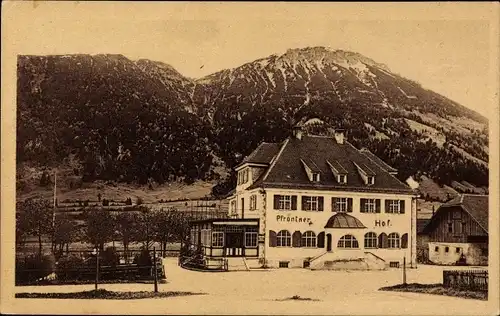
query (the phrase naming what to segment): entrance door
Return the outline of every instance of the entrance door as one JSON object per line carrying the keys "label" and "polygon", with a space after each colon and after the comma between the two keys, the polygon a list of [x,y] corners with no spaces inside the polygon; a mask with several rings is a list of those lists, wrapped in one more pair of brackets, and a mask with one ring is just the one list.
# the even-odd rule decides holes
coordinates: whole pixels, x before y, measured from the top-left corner
{"label": "entrance door", "polygon": [[332,238],[331,234],[327,234],[327,251],[330,251],[328,252],[332,251]]}
{"label": "entrance door", "polygon": [[226,235],[226,241],[225,246],[226,248],[225,253],[226,251],[226,256],[242,256],[244,255],[243,246],[243,234],[240,232],[227,232]]}

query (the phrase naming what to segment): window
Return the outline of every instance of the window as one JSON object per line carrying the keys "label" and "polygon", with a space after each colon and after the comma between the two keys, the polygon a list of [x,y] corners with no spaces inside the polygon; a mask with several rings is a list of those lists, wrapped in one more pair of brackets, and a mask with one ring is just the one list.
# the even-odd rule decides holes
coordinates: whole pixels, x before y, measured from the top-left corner
{"label": "window", "polygon": [[212,247],[220,248],[224,246],[224,232],[212,232]]}
{"label": "window", "polygon": [[448,253],[449,252],[449,248],[447,245],[445,248],[445,252]]}
{"label": "window", "polygon": [[277,247],[291,247],[291,234],[287,230],[283,230],[277,233]]}
{"label": "window", "polygon": [[435,252],[439,252],[439,246],[435,246]]}
{"label": "window", "polygon": [[392,233],[388,235],[388,248],[400,248],[400,238],[398,233]]}
{"label": "window", "polygon": [[453,210],[452,218],[455,219],[461,219],[461,212],[458,210],[454,211]]}
{"label": "window", "polygon": [[250,207],[249,205],[250,210],[255,210],[257,209],[256,205],[257,207],[257,196],[255,195],[251,195],[250,198]]}
{"label": "window", "polygon": [[377,248],[377,241],[378,241],[376,233],[372,232],[369,232],[365,234],[364,241],[364,247],[367,248]]}
{"label": "window", "polygon": [[304,201],[304,209],[302,210],[309,211],[318,211],[318,197],[314,196],[313,197],[309,196],[305,196],[303,197]]}
{"label": "window", "polygon": [[335,201],[334,209],[338,212],[348,212],[348,199],[346,198],[336,198]]}
{"label": "window", "polygon": [[376,211],[376,204],[375,199],[366,199],[365,202],[364,208],[364,212],[369,213],[375,213]]}
{"label": "window", "polygon": [[460,253],[461,252],[461,248],[459,247],[456,248],[456,253]]}
{"label": "window", "polygon": [[367,184],[369,185],[373,185],[375,181],[375,178],[373,176],[369,176],[367,179]]}
{"label": "window", "polygon": [[231,214],[235,214],[236,212],[236,201],[234,200],[232,201],[231,202]]}
{"label": "window", "polygon": [[466,223],[464,222],[462,222],[461,227],[461,233],[466,233]]}
{"label": "window", "polygon": [[400,201],[398,200],[389,200],[388,203],[388,208],[386,212],[389,213],[399,213],[400,211]]}
{"label": "window", "polygon": [[319,174],[317,173],[313,173],[312,176],[312,181],[314,182],[318,182],[319,180]]}
{"label": "window", "polygon": [[308,247],[315,248],[316,246],[316,236],[314,232],[310,231],[306,231],[302,236],[302,246],[304,247]]}
{"label": "window", "polygon": [[449,222],[447,223],[448,233],[453,233],[453,226],[451,222]]}
{"label": "window", "polygon": [[399,268],[400,265],[398,261],[390,261],[389,266],[391,268]]}
{"label": "window", "polygon": [[338,181],[338,183],[342,184],[346,184],[347,182],[347,176],[345,175],[339,175],[337,179]]}
{"label": "window", "polygon": [[202,229],[201,233],[202,245],[205,246],[210,246],[211,244],[211,237],[210,230],[206,229]]}
{"label": "window", "polygon": [[279,264],[279,268],[288,268],[289,264],[289,262],[287,261],[280,261]]}
{"label": "window", "polygon": [[337,245],[338,248],[359,248],[359,246],[358,242],[354,236],[350,235],[346,235],[342,237],[341,237]]}
{"label": "window", "polygon": [[279,195],[279,200],[278,209],[283,210],[291,210],[291,196],[287,195],[281,195],[280,197]]}
{"label": "window", "polygon": [[256,248],[257,246],[257,237],[258,233],[256,232],[245,232],[245,247],[248,248]]}

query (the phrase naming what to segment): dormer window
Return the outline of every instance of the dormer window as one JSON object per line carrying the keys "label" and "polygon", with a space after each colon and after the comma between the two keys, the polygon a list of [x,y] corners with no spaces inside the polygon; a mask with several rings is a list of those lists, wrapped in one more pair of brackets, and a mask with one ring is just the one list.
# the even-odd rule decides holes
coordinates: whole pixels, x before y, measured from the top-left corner
{"label": "dormer window", "polygon": [[301,161],[304,167],[306,173],[309,179],[309,181],[314,182],[319,182],[320,180],[320,169],[312,160],[305,158],[307,159],[301,159]]}
{"label": "dormer window", "polygon": [[364,163],[359,163],[353,162],[366,185],[374,185],[375,183],[375,176],[376,176],[375,172],[371,169]]}
{"label": "dormer window", "polygon": [[368,176],[367,179],[367,183],[368,185],[372,185],[375,183],[375,179],[374,176]]}
{"label": "dormer window", "polygon": [[347,179],[348,173],[346,167],[343,166],[339,161],[333,160],[331,161],[327,160],[327,164],[328,164],[334,176],[334,177],[339,184],[345,184],[347,183]]}
{"label": "dormer window", "polygon": [[347,182],[347,175],[339,175],[337,179],[339,184],[346,184]]}

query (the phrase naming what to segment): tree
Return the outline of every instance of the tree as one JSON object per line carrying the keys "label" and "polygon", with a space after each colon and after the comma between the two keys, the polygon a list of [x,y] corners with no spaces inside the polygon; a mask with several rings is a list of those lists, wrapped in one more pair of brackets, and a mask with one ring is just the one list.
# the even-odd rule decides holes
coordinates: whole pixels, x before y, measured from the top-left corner
{"label": "tree", "polygon": [[59,254],[62,254],[65,245],[68,251],[69,244],[75,240],[79,232],[79,228],[75,222],[69,218],[63,217],[56,219],[55,225],[55,229],[54,238],[55,248],[59,247]]}
{"label": "tree", "polygon": [[188,221],[185,213],[180,212],[173,208],[168,209],[162,209],[156,212],[154,217],[155,233],[155,240],[159,242],[161,246],[162,255],[165,256],[166,249],[167,243],[181,241],[182,239],[182,234],[185,230],[188,225]]}
{"label": "tree", "polygon": [[144,249],[149,250],[154,240],[155,235],[154,226],[154,222],[155,220],[154,215],[148,207],[142,206],[135,206],[134,208],[137,213],[137,229],[135,233],[134,239],[139,242],[142,242]]}
{"label": "tree", "polygon": [[139,236],[138,227],[138,218],[137,213],[133,212],[131,207],[127,207],[121,212],[117,214],[116,219],[116,229],[117,235],[121,240],[123,244],[124,250],[124,256],[127,263],[128,251],[129,244],[135,240]]}
{"label": "tree", "polygon": [[96,247],[102,250],[104,248],[104,244],[113,240],[114,235],[115,231],[115,220],[109,211],[105,210],[101,208],[91,208],[85,210],[83,218],[84,218],[86,228],[85,229],[85,239]]}
{"label": "tree", "polygon": [[48,200],[38,199],[29,199],[22,202],[19,202],[16,208],[19,213],[19,221],[15,224],[19,225],[20,232],[19,233],[20,236],[28,235],[37,237],[39,246],[39,256],[41,259],[43,250],[42,239],[45,236],[49,236],[53,233],[52,224],[52,208],[50,203]]}

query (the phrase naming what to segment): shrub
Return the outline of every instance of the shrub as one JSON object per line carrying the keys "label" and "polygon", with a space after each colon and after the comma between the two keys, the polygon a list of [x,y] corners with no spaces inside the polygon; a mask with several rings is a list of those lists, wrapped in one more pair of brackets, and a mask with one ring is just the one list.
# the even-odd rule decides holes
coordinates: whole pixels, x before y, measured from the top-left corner
{"label": "shrub", "polygon": [[79,270],[84,268],[84,263],[83,259],[79,257],[74,255],[69,255],[71,256],[66,256],[59,259],[56,269],[56,275],[58,279],[63,280],[78,280],[82,278],[82,276]]}
{"label": "shrub", "polygon": [[54,272],[55,268],[55,259],[53,255],[48,255],[40,257],[39,255],[32,255],[22,258],[16,256],[16,269],[15,274],[16,284],[22,284],[36,282],[36,281],[49,275]]}
{"label": "shrub", "polygon": [[100,258],[103,266],[114,266],[118,265],[120,261],[120,257],[118,253],[117,252],[115,247],[107,247],[102,253]]}

